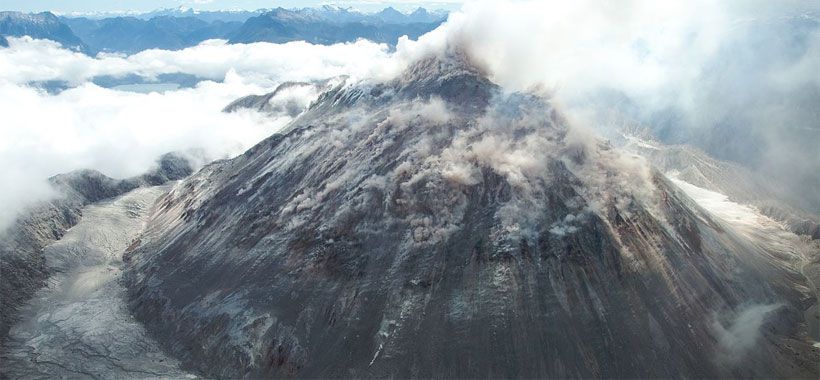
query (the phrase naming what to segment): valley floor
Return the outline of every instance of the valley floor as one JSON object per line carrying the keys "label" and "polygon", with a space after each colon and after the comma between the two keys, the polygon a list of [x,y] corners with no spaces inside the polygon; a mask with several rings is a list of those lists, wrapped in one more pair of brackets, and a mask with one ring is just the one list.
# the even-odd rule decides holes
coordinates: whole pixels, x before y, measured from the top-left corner
{"label": "valley floor", "polygon": [[123,253],[141,231],[154,201],[169,189],[165,186],[150,188],[140,188],[115,199],[88,206],[84,209],[82,221],[74,227],[60,240],[45,249],[48,263],[54,274],[47,283],[21,311],[21,320],[11,329],[8,344],[2,351],[0,370],[5,377],[17,379],[38,378],[101,378],[105,379],[144,378],[193,378],[179,369],[177,361],[163,354],[156,342],[148,336],[143,326],[132,317],[126,307],[125,290],[120,281]]}

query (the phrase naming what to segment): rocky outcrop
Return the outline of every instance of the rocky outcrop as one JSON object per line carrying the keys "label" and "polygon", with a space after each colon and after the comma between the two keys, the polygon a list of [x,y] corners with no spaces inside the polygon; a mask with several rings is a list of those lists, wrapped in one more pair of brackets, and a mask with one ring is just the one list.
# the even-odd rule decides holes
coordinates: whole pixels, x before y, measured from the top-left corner
{"label": "rocky outcrop", "polygon": [[159,185],[171,180],[178,180],[191,174],[192,168],[187,159],[175,154],[167,154],[159,159],[157,168],[142,176],[121,180],[110,178],[99,172],[91,170],[82,170],[56,176],[49,179],[58,194],[55,198],[37,205],[22,214],[14,224],[5,231],[0,232],[0,276],[4,279],[0,283],[0,335],[0,343],[5,342],[9,329],[17,314],[17,309],[27,301],[39,289],[43,286],[48,274],[43,248],[49,244],[61,238],[66,231],[80,220],[82,206],[122,194],[139,187]]}
{"label": "rocky outcrop", "polygon": [[[443,57],[430,57],[413,65],[400,77],[389,82],[340,85],[325,93],[282,133],[270,137],[235,159],[213,163],[187,179],[161,200],[138,246],[130,253],[127,277],[131,310],[186,366],[212,377],[397,378],[700,377],[816,377],[818,355],[805,337],[802,312],[815,300],[792,255],[772,253],[714,218],[643,161],[573,129],[548,100],[524,94],[505,94],[457,51]],[[743,331],[742,344],[737,344],[735,324],[751,315],[758,321]]]}

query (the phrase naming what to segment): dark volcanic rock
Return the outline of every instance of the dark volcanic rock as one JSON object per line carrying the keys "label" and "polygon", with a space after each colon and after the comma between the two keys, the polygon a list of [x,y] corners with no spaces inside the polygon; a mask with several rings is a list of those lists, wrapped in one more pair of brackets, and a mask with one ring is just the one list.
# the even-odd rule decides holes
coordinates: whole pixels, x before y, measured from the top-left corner
{"label": "dark volcanic rock", "polygon": [[33,207],[18,218],[15,224],[0,233],[0,303],[0,343],[4,342],[17,313],[17,309],[27,301],[41,287],[48,276],[43,248],[49,244],[61,238],[66,231],[80,220],[82,206],[122,194],[139,187],[159,185],[171,180],[178,180],[191,174],[192,168],[187,159],[175,154],[166,154],[159,159],[157,168],[142,176],[121,180],[113,179],[93,170],[81,170],[53,177],[49,180],[59,195],[53,199]]}
{"label": "dark volcanic rock", "polygon": [[[281,134],[274,135],[235,159],[213,163],[179,185],[160,202],[140,244],[127,258],[130,305],[134,314],[188,366],[212,377],[394,378],[703,377],[817,377],[817,354],[800,334],[803,310],[814,301],[802,276],[794,267],[775,261],[760,248],[702,210],[661,175],[628,156],[569,127],[549,101],[525,94],[505,94],[459,54],[419,61],[398,78],[387,83],[340,85],[327,92]],[[768,314],[753,347],[732,347],[731,325],[757,303]]]}

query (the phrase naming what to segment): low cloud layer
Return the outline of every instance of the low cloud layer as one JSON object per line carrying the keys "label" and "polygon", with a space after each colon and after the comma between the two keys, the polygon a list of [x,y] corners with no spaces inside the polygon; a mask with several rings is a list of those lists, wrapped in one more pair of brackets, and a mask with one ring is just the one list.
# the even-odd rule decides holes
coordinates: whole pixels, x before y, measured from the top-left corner
{"label": "low cloud layer", "polygon": [[[227,45],[222,41],[209,41],[193,48],[177,51],[149,50],[129,57],[105,55],[92,58],[63,49],[54,42],[25,38],[11,38],[11,47],[0,50],[0,113],[0,162],[6,163],[0,174],[0,228],[6,227],[25,206],[52,195],[46,181],[51,175],[83,168],[97,169],[110,176],[122,178],[139,174],[149,169],[159,155],[171,151],[196,151],[212,159],[229,157],[238,154],[282,127],[299,112],[293,108],[306,107],[318,94],[314,91],[285,91],[271,101],[276,111],[272,116],[249,111],[229,113],[220,112],[226,105],[242,96],[269,92],[285,80],[309,81],[342,75],[378,78],[390,65],[378,63],[388,58],[387,46],[366,42],[323,46],[304,43]],[[162,92],[144,93],[125,92],[99,87],[89,81],[100,75],[118,77],[137,75],[148,79],[171,73],[184,73],[207,79],[193,88]],[[64,81],[70,88],[57,94],[51,94],[31,86],[31,82]]]}
{"label": "low cloud layer", "polygon": [[387,46],[366,41],[326,46],[299,42],[281,44],[261,43],[228,45],[225,40],[210,40],[193,47],[175,51],[152,49],[129,56],[102,53],[95,57],[90,57],[64,49],[56,42],[23,38],[9,38],[11,46],[0,53],[0,81],[21,84],[43,81],[65,81],[72,85],[78,85],[97,76],[123,76],[131,74],[152,78],[162,74],[185,73],[212,80],[221,81],[227,73],[233,72],[261,86],[286,80],[302,80],[321,79],[341,75],[349,75],[355,77],[378,77],[390,72],[391,65]]}

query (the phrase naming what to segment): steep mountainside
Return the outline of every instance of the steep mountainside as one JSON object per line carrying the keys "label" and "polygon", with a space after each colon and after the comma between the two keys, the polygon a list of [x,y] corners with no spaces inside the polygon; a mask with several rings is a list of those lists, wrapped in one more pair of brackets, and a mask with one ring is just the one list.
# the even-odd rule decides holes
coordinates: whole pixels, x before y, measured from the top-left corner
{"label": "steep mountainside", "polygon": [[156,169],[144,175],[124,180],[116,180],[92,170],[84,170],[54,176],[50,180],[58,195],[53,199],[35,206],[19,217],[15,224],[4,231],[0,231],[0,276],[4,279],[0,283],[0,304],[4,305],[0,311],[0,345],[6,340],[8,331],[17,314],[17,309],[31,297],[41,287],[48,274],[43,248],[49,244],[61,238],[69,228],[78,223],[82,216],[81,209],[85,205],[123,194],[138,187],[159,185],[171,180],[178,180],[192,173],[192,169],[188,161],[178,155],[168,154],[161,158]]}
{"label": "steep mountainside", "polygon": [[49,12],[44,12],[36,14],[28,14],[17,12],[7,12],[0,12],[0,35],[12,36],[17,37],[24,36],[28,36],[39,39],[48,39],[59,43],[67,49],[87,53],[93,52],[83,41],[72,32],[71,28],[60,21],[57,16]]}
{"label": "steep mountainside", "polygon": [[[366,14],[348,9],[330,6],[289,10],[281,8],[267,11],[241,12],[200,12],[189,9],[179,10],[164,10],[135,16],[102,18],[82,17],[58,17],[49,12],[30,14],[15,12],[0,12],[0,34],[17,37],[27,35],[33,38],[53,40],[70,49],[91,55],[100,52],[136,53],[148,49],[164,49],[175,50],[193,46],[208,39],[227,39],[234,43],[271,42],[279,43],[301,40],[319,44],[328,44],[353,41],[361,38],[379,42],[394,44],[400,36],[407,35],[414,38],[433,29],[446,19],[447,14],[443,12],[431,12],[421,8],[408,15],[389,8],[375,14]],[[0,37],[0,46],[6,46],[4,38]]]}
{"label": "steep mountainside", "polygon": [[160,201],[139,246],[129,253],[128,284],[131,310],[182,363],[208,376],[380,377],[527,377],[817,377],[819,355],[808,340],[803,312],[817,301],[798,267],[803,257],[769,250],[704,211],[672,183],[638,159],[571,128],[549,101],[524,94],[505,94],[457,51],[419,61],[398,78],[386,83],[341,84],[328,91],[281,134],[274,135],[235,159],[213,163],[183,182]]}

